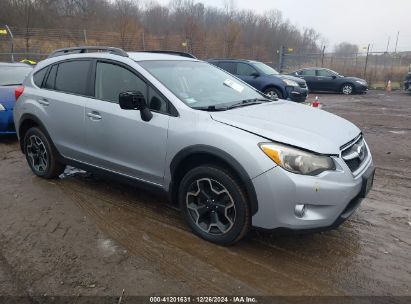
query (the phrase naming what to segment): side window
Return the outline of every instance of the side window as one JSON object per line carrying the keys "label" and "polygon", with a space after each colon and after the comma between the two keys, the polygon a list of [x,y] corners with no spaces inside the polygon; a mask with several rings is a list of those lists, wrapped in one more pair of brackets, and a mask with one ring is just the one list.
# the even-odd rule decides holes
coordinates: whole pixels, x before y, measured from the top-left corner
{"label": "side window", "polygon": [[71,61],[60,63],[58,66],[58,72],[55,81],[55,90],[70,93],[82,95],[89,95],[87,88],[88,88],[89,73],[91,62],[84,60],[78,60],[76,61]]}
{"label": "side window", "polygon": [[302,70],[299,74],[299,75],[308,76],[316,76],[316,71],[313,69],[305,69],[307,70]]}
{"label": "side window", "polygon": [[147,84],[136,75],[130,71],[120,66],[114,64],[103,62],[98,62],[96,70],[95,97],[98,99],[118,103],[119,94],[123,92],[130,91],[139,91],[147,98]]}
{"label": "side window", "polygon": [[236,68],[235,63],[231,62],[220,62],[218,65],[220,68],[232,74],[236,74]]}
{"label": "side window", "polygon": [[46,81],[44,85],[44,88],[49,89],[54,89],[55,85],[55,81],[57,72],[57,65],[53,65],[50,71]]}
{"label": "side window", "polygon": [[37,87],[42,87],[43,81],[45,76],[48,69],[48,67],[46,67],[35,73],[33,77],[33,80]]}
{"label": "side window", "polygon": [[257,70],[250,65],[245,63],[237,63],[237,73],[235,74],[242,76],[251,76],[255,73],[257,73]]}
{"label": "side window", "polygon": [[168,104],[155,90],[150,87],[149,88],[149,96],[148,103],[150,110],[161,113],[165,113],[166,115],[169,111],[168,110]]}
{"label": "side window", "polygon": [[329,71],[325,69],[319,69],[321,70],[317,70],[317,76],[326,77],[330,77],[334,75],[334,74]]}

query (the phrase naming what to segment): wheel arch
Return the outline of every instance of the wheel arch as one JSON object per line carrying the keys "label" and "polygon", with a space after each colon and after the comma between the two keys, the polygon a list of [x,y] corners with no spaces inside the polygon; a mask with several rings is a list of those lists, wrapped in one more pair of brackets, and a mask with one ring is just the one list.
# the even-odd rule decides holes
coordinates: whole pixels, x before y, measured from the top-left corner
{"label": "wheel arch", "polygon": [[262,90],[263,94],[268,88],[274,88],[276,89],[281,92],[283,99],[286,94],[286,92],[284,88],[280,86],[273,83],[269,83],[265,85]]}
{"label": "wheel arch", "polygon": [[175,155],[170,165],[171,182],[170,183],[169,190],[170,200],[173,202],[177,202],[179,184],[186,173],[193,167],[204,164],[216,164],[228,169],[241,184],[246,192],[246,194],[250,208],[251,215],[254,215],[258,210],[258,202],[256,193],[250,177],[244,168],[236,159],[226,152],[220,149],[211,146],[203,145],[196,145],[185,148]]}
{"label": "wheel arch", "polygon": [[21,118],[20,117],[20,122],[17,130],[19,137],[19,141],[21,150],[24,155],[24,136],[25,134],[30,128],[35,127],[39,127],[45,134],[45,135],[50,142],[53,148],[57,151],[52,140],[51,140],[50,136],[42,122],[35,115],[31,114],[23,114]]}

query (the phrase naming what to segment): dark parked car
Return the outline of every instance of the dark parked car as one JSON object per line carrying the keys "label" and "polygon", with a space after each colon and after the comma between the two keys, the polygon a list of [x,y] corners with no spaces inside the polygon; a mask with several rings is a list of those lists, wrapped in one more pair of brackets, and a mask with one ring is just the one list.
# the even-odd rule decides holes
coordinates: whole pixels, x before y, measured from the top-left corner
{"label": "dark parked car", "polygon": [[19,87],[23,82],[26,76],[33,68],[27,64],[21,63],[0,63],[0,135],[9,134],[15,134],[15,129],[13,119],[13,110],[16,98],[16,94],[20,93]]}
{"label": "dark parked car", "polygon": [[305,68],[291,73],[288,75],[296,76],[301,78],[305,80],[307,84],[310,91],[323,91],[340,92],[344,94],[348,95],[356,93],[359,94],[366,93],[368,90],[368,86],[367,82],[363,79],[358,78],[354,77],[344,76],[332,70],[323,68]]}
{"label": "dark parked car", "polygon": [[411,66],[410,64],[409,72],[405,79],[404,84],[404,89],[410,93],[411,95]]}
{"label": "dark parked car", "polygon": [[276,70],[261,62],[249,60],[229,59],[210,59],[208,62],[234,75],[260,91],[273,98],[277,97],[281,99],[288,99],[297,102],[304,102],[308,94],[307,85],[305,81],[299,78],[287,75],[280,75]]}

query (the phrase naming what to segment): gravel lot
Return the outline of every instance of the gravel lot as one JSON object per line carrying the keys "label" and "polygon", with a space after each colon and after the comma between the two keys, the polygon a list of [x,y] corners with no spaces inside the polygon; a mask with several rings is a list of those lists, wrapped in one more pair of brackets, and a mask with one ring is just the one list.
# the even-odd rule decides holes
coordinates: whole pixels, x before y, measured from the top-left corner
{"label": "gravel lot", "polygon": [[359,295],[411,295],[411,97],[402,92],[371,92],[361,96],[319,95],[325,110],[343,116],[360,126],[371,149],[377,169],[374,187],[355,214],[338,229],[323,233],[304,235],[267,234],[254,231],[243,241],[233,247],[223,248],[198,239],[189,231],[177,211],[170,207],[160,198],[150,193],[85,174],[68,172],[61,180],[47,181],[33,176],[26,163],[15,138],[0,138],[0,295],[120,295],[124,289],[126,295]]}

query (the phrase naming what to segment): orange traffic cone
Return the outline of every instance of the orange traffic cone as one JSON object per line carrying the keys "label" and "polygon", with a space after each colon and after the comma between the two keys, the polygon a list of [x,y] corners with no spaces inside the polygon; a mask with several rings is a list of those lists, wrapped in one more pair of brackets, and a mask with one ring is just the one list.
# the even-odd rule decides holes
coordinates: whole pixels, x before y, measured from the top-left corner
{"label": "orange traffic cone", "polygon": [[389,80],[387,84],[386,90],[387,92],[391,92],[392,91],[392,87],[391,80]]}

